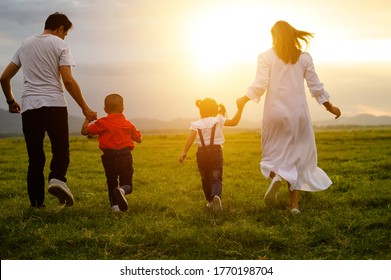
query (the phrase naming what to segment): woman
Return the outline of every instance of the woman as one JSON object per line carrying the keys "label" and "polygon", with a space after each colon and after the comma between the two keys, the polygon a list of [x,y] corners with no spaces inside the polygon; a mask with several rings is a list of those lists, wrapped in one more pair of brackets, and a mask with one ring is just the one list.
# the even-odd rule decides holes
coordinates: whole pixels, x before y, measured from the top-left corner
{"label": "woman", "polygon": [[248,101],[252,100],[258,103],[262,95],[266,92],[265,103],[262,126],[262,160],[260,165],[264,177],[273,179],[265,195],[265,205],[272,205],[276,202],[277,194],[283,179],[287,181],[290,194],[290,209],[293,214],[300,213],[298,202],[299,198],[299,191],[319,191],[327,189],[332,183],[324,171],[317,167],[317,154],[314,133],[306,99],[304,81],[305,80],[312,95],[319,104],[323,104],[327,111],[333,114],[338,118],[341,114],[340,110],[329,102],[329,95],[325,90],[315,71],[311,55],[302,51],[301,41],[305,42],[307,47],[313,34],[305,31],[297,30],[285,21],[277,21],[271,30],[273,47],[269,50],[259,55],[257,71],[253,85],[248,88],[247,94],[237,100],[238,106],[243,105]]}

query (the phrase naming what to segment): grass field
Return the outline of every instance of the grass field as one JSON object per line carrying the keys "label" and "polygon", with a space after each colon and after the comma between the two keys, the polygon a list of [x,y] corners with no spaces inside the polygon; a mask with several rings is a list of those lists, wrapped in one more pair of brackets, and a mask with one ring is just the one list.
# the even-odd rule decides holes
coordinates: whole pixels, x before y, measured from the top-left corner
{"label": "grass field", "polygon": [[[333,184],[327,191],[315,193],[301,193],[300,204],[302,214],[293,216],[288,209],[288,188],[281,188],[277,205],[272,208],[266,207],[262,199],[269,183],[261,174],[259,167],[261,152],[259,133],[226,131],[226,143],[224,147],[223,213],[217,217],[205,210],[205,203],[195,159],[195,147],[191,149],[186,162],[181,166],[178,162],[187,134],[144,135],[144,141],[134,149],[134,192],[128,196],[129,210],[124,213],[112,213],[108,201],[105,178],[98,147],[97,140],[76,136],[71,137],[71,162],[68,174],[68,185],[75,196],[75,205],[68,208],[59,207],[56,197],[46,194],[46,209],[30,209],[26,187],[27,156],[23,138],[0,139],[0,259],[87,259],[91,260],[130,259],[146,260],[157,259],[219,259],[324,260],[391,259],[390,247],[391,207],[391,129],[387,128],[316,131],[319,165],[332,178]],[[49,143],[46,141],[47,167],[51,158]]]}

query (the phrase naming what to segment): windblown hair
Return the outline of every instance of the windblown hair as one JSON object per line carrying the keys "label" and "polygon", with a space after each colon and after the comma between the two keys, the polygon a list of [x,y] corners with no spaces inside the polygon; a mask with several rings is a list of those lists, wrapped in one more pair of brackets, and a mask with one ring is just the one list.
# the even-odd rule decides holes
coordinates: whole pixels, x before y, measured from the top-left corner
{"label": "windblown hair", "polygon": [[202,100],[200,99],[196,101],[196,106],[199,108],[200,112],[201,118],[214,117],[220,114],[226,117],[226,109],[224,105],[220,104],[218,105],[216,101],[210,98],[206,98]]}
{"label": "windblown hair", "polygon": [[62,26],[64,26],[64,30],[67,31],[72,28],[72,24],[71,22],[66,15],[58,12],[55,13],[50,15],[45,22],[45,29],[51,30],[53,31]]}
{"label": "windblown hair", "polygon": [[123,109],[123,98],[118,94],[113,93],[115,94],[110,94],[106,96],[105,101],[105,108],[108,113],[122,113]]}
{"label": "windblown hair", "polygon": [[284,21],[277,21],[272,28],[271,31],[273,42],[273,47],[277,54],[279,58],[288,64],[295,64],[297,61],[302,51],[302,46],[300,40],[304,41],[306,44],[306,49],[308,48],[310,39],[313,38],[314,34],[309,32],[298,30],[293,27],[288,23]]}

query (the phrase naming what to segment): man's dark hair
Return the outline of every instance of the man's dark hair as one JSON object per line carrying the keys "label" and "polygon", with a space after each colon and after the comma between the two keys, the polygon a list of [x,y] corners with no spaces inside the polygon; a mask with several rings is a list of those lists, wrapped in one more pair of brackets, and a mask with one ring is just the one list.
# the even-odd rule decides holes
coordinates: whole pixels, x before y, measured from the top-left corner
{"label": "man's dark hair", "polygon": [[65,15],[61,13],[57,12],[55,13],[50,15],[47,19],[45,23],[45,29],[51,30],[53,31],[62,26],[64,26],[64,30],[67,31],[72,28],[72,24],[70,20],[68,19],[66,15]]}

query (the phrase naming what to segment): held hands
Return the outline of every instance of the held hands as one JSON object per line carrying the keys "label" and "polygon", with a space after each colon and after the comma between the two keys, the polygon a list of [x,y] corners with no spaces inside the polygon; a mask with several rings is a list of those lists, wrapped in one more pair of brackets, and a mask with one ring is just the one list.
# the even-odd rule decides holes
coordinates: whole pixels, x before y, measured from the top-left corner
{"label": "held hands", "polygon": [[245,96],[238,98],[236,102],[237,106],[237,107],[239,110],[244,108],[245,104],[249,101],[249,99],[245,94]]}
{"label": "held hands", "polygon": [[89,108],[84,110],[83,109],[83,113],[86,118],[87,118],[89,122],[96,120],[97,120],[97,112],[95,112]]}
{"label": "held hands", "polygon": [[90,122],[87,117],[86,117],[83,123],[81,130],[81,134],[86,136],[90,135],[89,134],[88,126]]}

